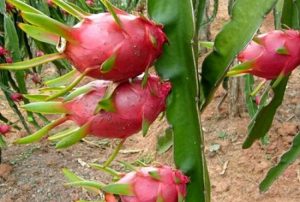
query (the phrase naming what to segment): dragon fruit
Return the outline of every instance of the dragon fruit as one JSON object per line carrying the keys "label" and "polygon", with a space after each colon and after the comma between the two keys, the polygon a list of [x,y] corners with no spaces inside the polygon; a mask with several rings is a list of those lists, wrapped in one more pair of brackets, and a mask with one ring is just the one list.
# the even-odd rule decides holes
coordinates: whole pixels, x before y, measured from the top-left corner
{"label": "dragon fruit", "polygon": [[15,102],[19,102],[23,101],[23,95],[19,93],[15,92],[14,92],[10,94],[10,98]]}
{"label": "dragon fruit", "polygon": [[[25,21],[33,25],[25,24],[20,24],[20,28],[36,39],[48,42],[53,44],[57,44],[57,48],[60,53],[42,56],[38,59],[34,58],[34,62],[30,63],[26,60],[26,65],[21,65],[22,63],[15,64],[17,65],[1,64],[0,69],[15,69],[16,65],[21,69],[25,69],[42,63],[64,58],[70,61],[76,69],[88,76],[98,79],[117,81],[121,81],[138,76],[154,63],[154,61],[162,54],[162,46],[167,40],[166,36],[162,30],[162,26],[151,21],[142,16],[137,16],[129,14],[112,6],[108,1],[102,0],[110,12],[95,14],[82,13],[82,10],[77,10],[73,5],[70,12],[70,6],[64,1],[52,0],[52,2],[79,18],[81,21],[73,27],[68,26],[56,21],[18,0],[6,0],[10,3],[14,5],[19,9],[27,8],[22,14]],[[45,34],[34,35],[33,29],[38,29],[40,34],[45,29]]]}
{"label": "dragon fruit", "polygon": [[5,57],[5,59],[6,63],[10,63],[9,64],[13,63],[13,58],[9,56]]}
{"label": "dragon fruit", "polygon": [[7,53],[6,49],[2,46],[0,46],[0,57],[5,55]]}
{"label": "dragon fruit", "polygon": [[256,76],[270,80],[274,79],[281,75],[285,76],[292,72],[300,63],[300,35],[299,31],[293,30],[286,30],[282,31],[276,30],[255,37],[254,41],[251,41],[244,51],[241,52],[238,56],[239,61],[244,63],[238,67],[244,66],[244,68],[234,68],[228,73],[233,75],[243,73],[249,73]]}
{"label": "dragon fruit", "polygon": [[[150,125],[165,108],[165,104],[166,98],[171,88],[170,82],[161,82],[158,77],[150,75],[146,83],[143,85],[142,80],[138,78],[130,82],[124,82],[120,84],[113,90],[111,95],[107,97],[108,88],[111,83],[107,81],[95,81],[79,89],[85,88],[87,93],[65,102],[38,102],[25,105],[24,108],[30,111],[45,113],[64,113],[65,115],[62,121],[54,122],[54,125],[48,128],[47,130],[52,128],[68,120],[71,120],[81,127],[80,129],[84,129],[83,136],[89,134],[100,137],[109,138],[126,138],[143,129]],[[94,111],[100,105],[100,111]]]}
{"label": "dragon fruit", "polygon": [[9,125],[4,124],[0,124],[0,134],[3,135],[8,134],[6,133],[10,132],[11,128]]}
{"label": "dragon fruit", "polygon": [[[115,194],[119,194],[122,202],[156,202],[160,201],[167,202],[174,202],[183,201],[186,195],[186,185],[189,181],[189,178],[180,171],[179,170],[175,170],[168,166],[161,166],[157,167],[146,167],[142,168],[137,171],[131,172],[127,174],[119,180],[116,184],[128,185],[128,193],[126,194],[112,193]],[[108,187],[104,187],[104,191],[110,191],[114,192],[111,185],[106,186]],[[110,201],[114,201],[110,194]]]}
{"label": "dragon fruit", "polygon": [[76,43],[67,43],[64,53],[66,56],[80,72],[83,72],[89,68],[93,69],[86,75],[96,78],[117,81],[134,77],[140,74],[153,63],[156,58],[162,53],[162,46],[166,40],[165,34],[161,31],[161,26],[154,24],[154,23],[143,18],[130,15],[124,12],[118,12],[118,16],[123,24],[121,29],[110,13],[103,13],[95,15],[91,15],[82,22],[74,27],[71,31],[71,35],[76,39]]}

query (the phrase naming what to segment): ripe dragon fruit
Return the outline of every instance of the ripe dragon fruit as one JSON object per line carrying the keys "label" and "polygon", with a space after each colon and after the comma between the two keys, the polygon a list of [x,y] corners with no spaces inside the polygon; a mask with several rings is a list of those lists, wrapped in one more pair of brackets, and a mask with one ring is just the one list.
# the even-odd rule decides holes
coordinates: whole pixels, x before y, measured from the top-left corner
{"label": "ripe dragon fruit", "polygon": [[5,55],[7,53],[6,49],[2,46],[0,46],[0,57]]}
{"label": "ripe dragon fruit", "polygon": [[118,15],[122,23],[122,29],[117,25],[111,14],[107,13],[103,13],[91,16],[87,18],[82,22],[74,27],[71,32],[71,35],[76,39],[76,43],[67,43],[64,53],[66,56],[80,72],[84,72],[88,68],[92,69],[87,75],[95,78],[118,81],[134,77],[142,73],[146,68],[150,66],[153,62],[161,53],[163,43],[167,40],[159,25],[156,25],[152,22],[140,17],[133,16],[123,12],[119,12]]}
{"label": "ripe dragon fruit", "polygon": [[4,124],[0,124],[0,134],[3,135],[4,135],[10,132],[11,131],[11,127],[8,125]]}
{"label": "ripe dragon fruit", "polygon": [[[170,82],[161,82],[158,77],[150,75],[146,84],[142,87],[142,80],[138,78],[130,82],[123,82],[116,87],[109,98],[106,98],[109,82],[105,81],[95,81],[79,89],[85,88],[87,93],[77,97],[69,101],[61,102],[38,102],[25,105],[24,108],[30,111],[45,113],[62,113],[66,114],[63,118],[53,123],[52,126],[45,126],[48,128],[46,132],[56,126],[68,120],[71,120],[81,127],[81,128],[76,131],[81,131],[83,136],[89,134],[100,137],[111,138],[126,138],[131,135],[150,125],[165,108],[165,104],[166,98],[171,88]],[[101,109],[99,112],[95,112],[96,107],[101,105]],[[29,136],[24,138],[27,139],[31,137]]]}
{"label": "ripe dragon fruit", "polygon": [[[166,202],[174,202],[183,201],[186,195],[186,185],[189,181],[188,177],[184,175],[181,171],[175,170],[168,166],[161,166],[157,167],[146,167],[142,168],[137,171],[128,173],[117,182],[113,185],[123,184],[121,185],[128,185],[127,189],[128,193],[126,194],[112,193],[118,195],[119,194],[122,202],[159,202],[157,201]],[[110,192],[114,192],[113,186],[109,185],[106,187],[104,187],[104,191]],[[111,194],[106,199],[108,202],[115,201]]]}
{"label": "ripe dragon fruit", "polygon": [[[162,26],[141,16],[135,16],[127,13],[114,7],[105,0],[103,2],[111,13],[106,12],[98,14],[88,14],[76,9],[73,4],[70,12],[70,5],[63,1],[56,0],[52,0],[52,2],[79,18],[81,21],[73,27],[69,27],[52,19],[35,9],[18,0],[6,0],[10,3],[14,5],[21,10],[25,10],[22,14],[25,21],[33,24],[20,24],[20,28],[36,39],[57,45],[59,53],[48,55],[33,59],[34,62],[30,63],[26,60],[26,66],[21,63],[16,63],[15,65],[1,64],[0,69],[25,69],[42,63],[64,58],[70,61],[76,69],[88,76],[99,79],[118,81],[129,79],[137,76],[146,70],[162,54],[162,46],[168,40],[162,30]],[[40,34],[35,35],[34,29],[38,29]]]}
{"label": "ripe dragon fruit", "polygon": [[15,102],[20,102],[24,100],[22,99],[24,99],[22,94],[15,92],[14,92],[10,94],[10,98]]}
{"label": "ripe dragon fruit", "polygon": [[251,41],[244,51],[241,52],[238,56],[238,60],[244,63],[229,71],[228,75],[234,75],[238,74],[247,73],[270,80],[274,79],[282,75],[283,76],[287,75],[293,71],[300,63],[300,35],[299,31],[293,30],[286,30],[282,31],[277,30],[262,34],[254,38],[254,41]]}

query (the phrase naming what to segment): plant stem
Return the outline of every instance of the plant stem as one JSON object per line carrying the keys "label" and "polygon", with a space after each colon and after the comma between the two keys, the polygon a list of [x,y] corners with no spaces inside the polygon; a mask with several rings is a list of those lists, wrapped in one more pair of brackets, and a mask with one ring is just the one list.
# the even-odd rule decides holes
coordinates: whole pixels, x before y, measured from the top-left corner
{"label": "plant stem", "polygon": [[111,163],[116,157],[123,145],[126,140],[127,139],[122,139],[121,141],[117,146],[114,151],[109,157],[105,163],[103,164],[103,168],[104,168],[108,167]]}

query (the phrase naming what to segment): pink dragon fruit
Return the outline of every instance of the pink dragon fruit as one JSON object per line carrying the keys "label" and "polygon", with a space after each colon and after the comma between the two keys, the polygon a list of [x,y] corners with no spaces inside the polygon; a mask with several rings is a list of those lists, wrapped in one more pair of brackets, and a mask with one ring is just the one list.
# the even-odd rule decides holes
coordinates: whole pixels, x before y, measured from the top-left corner
{"label": "pink dragon fruit", "polygon": [[93,6],[95,2],[93,1],[95,0],[87,0],[85,1],[88,6]]}
{"label": "pink dragon fruit", "polygon": [[36,56],[38,57],[42,57],[41,56],[45,55],[43,51],[39,50],[36,52]]}
{"label": "pink dragon fruit", "polygon": [[13,63],[13,58],[9,56],[8,56],[5,58],[6,62],[7,63]]}
{"label": "pink dragon fruit", "polygon": [[238,55],[238,60],[246,64],[247,64],[244,69],[234,70],[234,69],[230,72],[235,73],[249,73],[269,80],[277,78],[280,75],[287,75],[293,71],[300,63],[300,36],[299,31],[293,30],[286,30],[282,31],[276,30],[268,33],[257,36],[254,41],[250,42],[246,49]]}
{"label": "pink dragon fruit", "polygon": [[162,52],[162,46],[166,41],[166,36],[162,31],[162,27],[152,22],[141,17],[137,17],[124,12],[118,11],[118,16],[122,24],[122,29],[115,21],[115,20],[110,13],[103,13],[90,16],[73,28],[71,32],[72,37],[76,39],[76,43],[67,43],[64,53],[66,56],[80,72],[84,72],[88,68],[92,69],[87,75],[95,78],[115,81],[127,79],[141,74],[147,67],[151,66],[154,61]]}
{"label": "pink dragon fruit", "polygon": [[[50,129],[68,120],[72,120],[78,125],[85,129],[84,135],[90,134],[95,136],[109,138],[126,138],[141,130],[142,128],[150,125],[165,108],[165,104],[166,98],[171,88],[170,82],[161,82],[158,77],[150,75],[146,84],[142,87],[142,80],[137,78],[131,82],[123,82],[116,87],[109,98],[105,96],[108,91],[108,81],[94,81],[83,88],[89,88],[88,93],[77,97],[72,100],[64,102],[43,102],[31,103],[24,106],[25,109],[35,112],[48,113],[65,113],[66,115],[59,123],[55,123]],[[101,109],[99,112],[95,112],[96,107],[101,105]]]}
{"label": "pink dragon fruit", "polygon": [[15,92],[14,92],[10,94],[10,98],[15,102],[19,102],[23,101],[23,95],[19,93]]}
{"label": "pink dragon fruit", "polygon": [[5,135],[11,131],[11,127],[8,125],[4,124],[0,124],[0,133],[1,135]]}
{"label": "pink dragon fruit", "polygon": [[47,0],[47,2],[48,6],[52,7],[53,5],[53,4],[52,0]]}
{"label": "pink dragon fruit", "polygon": [[[146,167],[142,168],[137,171],[128,173],[115,184],[127,184],[129,187],[129,193],[125,195],[120,195],[121,201],[124,202],[156,202],[160,201],[167,202],[176,202],[181,201],[185,198],[186,194],[186,185],[189,181],[188,177],[184,175],[181,171],[172,169],[171,167],[165,166],[161,166],[157,167]],[[108,185],[107,187],[104,187],[104,190],[110,191],[112,186]],[[110,201],[115,201],[110,194]],[[118,194],[117,192],[112,194]]]}
{"label": "pink dragon fruit", "polygon": [[5,55],[7,53],[6,49],[2,46],[0,46],[0,57]]}
{"label": "pink dragon fruit", "polygon": [[[40,58],[31,64],[27,62],[19,69],[26,69],[38,64],[64,58],[70,61],[76,69],[88,76],[99,79],[117,81],[124,80],[135,77],[142,73],[153,64],[156,59],[161,55],[163,45],[167,40],[166,36],[162,30],[162,26],[151,21],[141,16],[137,16],[129,14],[112,6],[108,1],[104,0],[110,13],[107,12],[98,14],[79,13],[82,11],[76,11],[78,18],[82,20],[73,27],[69,27],[46,17],[42,15],[39,10],[32,13],[24,12],[22,15],[26,22],[32,22],[33,26],[26,24],[20,24],[20,28],[29,34],[34,33],[28,30],[34,29],[34,26],[47,31],[43,39],[50,43],[57,43],[59,54],[46,55]],[[52,3],[56,4],[64,9],[67,3],[63,1],[52,0]],[[24,8],[18,0],[7,0],[20,9]],[[14,69],[14,65],[1,64],[0,69]],[[46,24],[36,20],[37,18],[48,20]],[[34,35],[38,40],[42,40],[40,35]],[[22,65],[19,62],[18,66]]]}

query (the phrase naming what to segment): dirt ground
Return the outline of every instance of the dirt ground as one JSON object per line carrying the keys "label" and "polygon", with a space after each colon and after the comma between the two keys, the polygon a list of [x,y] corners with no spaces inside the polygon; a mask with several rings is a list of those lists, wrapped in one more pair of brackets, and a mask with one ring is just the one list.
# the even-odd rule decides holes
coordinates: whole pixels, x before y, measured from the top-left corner
{"label": "dirt ground", "polygon": [[[227,100],[222,106],[221,110],[217,111],[217,105],[225,93],[223,89],[218,90],[213,101],[202,115],[202,121],[205,138],[207,158],[212,187],[212,202],[300,202],[300,159],[290,166],[266,193],[259,193],[258,184],[271,166],[275,164],[282,153],[289,148],[294,135],[300,131],[300,95],[299,91],[300,69],[298,68],[291,77],[286,93],[285,99],[276,116],[272,129],[269,133],[271,143],[266,146],[257,141],[250,149],[244,150],[240,147],[246,136],[249,118],[246,112],[235,118],[229,117]],[[0,167],[0,202],[59,202],[74,201],[80,199],[96,199],[96,196],[78,188],[64,187],[66,181],[61,172],[61,168],[68,168],[86,179],[108,182],[111,178],[102,172],[89,167],[87,163],[96,162],[101,163],[105,161],[116,143],[92,138],[87,138],[90,143],[82,142],[68,149],[57,151],[52,144],[45,140],[39,143],[23,146],[11,145],[2,153],[4,162]],[[166,122],[157,120],[151,127],[147,137],[143,138],[141,134],[134,135],[126,142],[117,159],[122,161],[133,162],[140,161],[146,163],[153,163],[158,162],[172,165],[172,149],[160,156],[155,152],[157,135],[163,134],[167,126]],[[228,19],[225,2],[221,1],[220,11],[215,22],[212,26],[212,35],[213,37]],[[1,101],[0,108],[1,112],[15,120],[17,119],[10,111],[5,103]],[[272,29],[272,18],[268,16],[261,31],[266,31]],[[26,133],[22,132],[14,132],[8,140],[10,142]],[[115,161],[112,166],[119,171],[125,169]],[[211,152],[212,145],[221,147],[215,152]]]}

